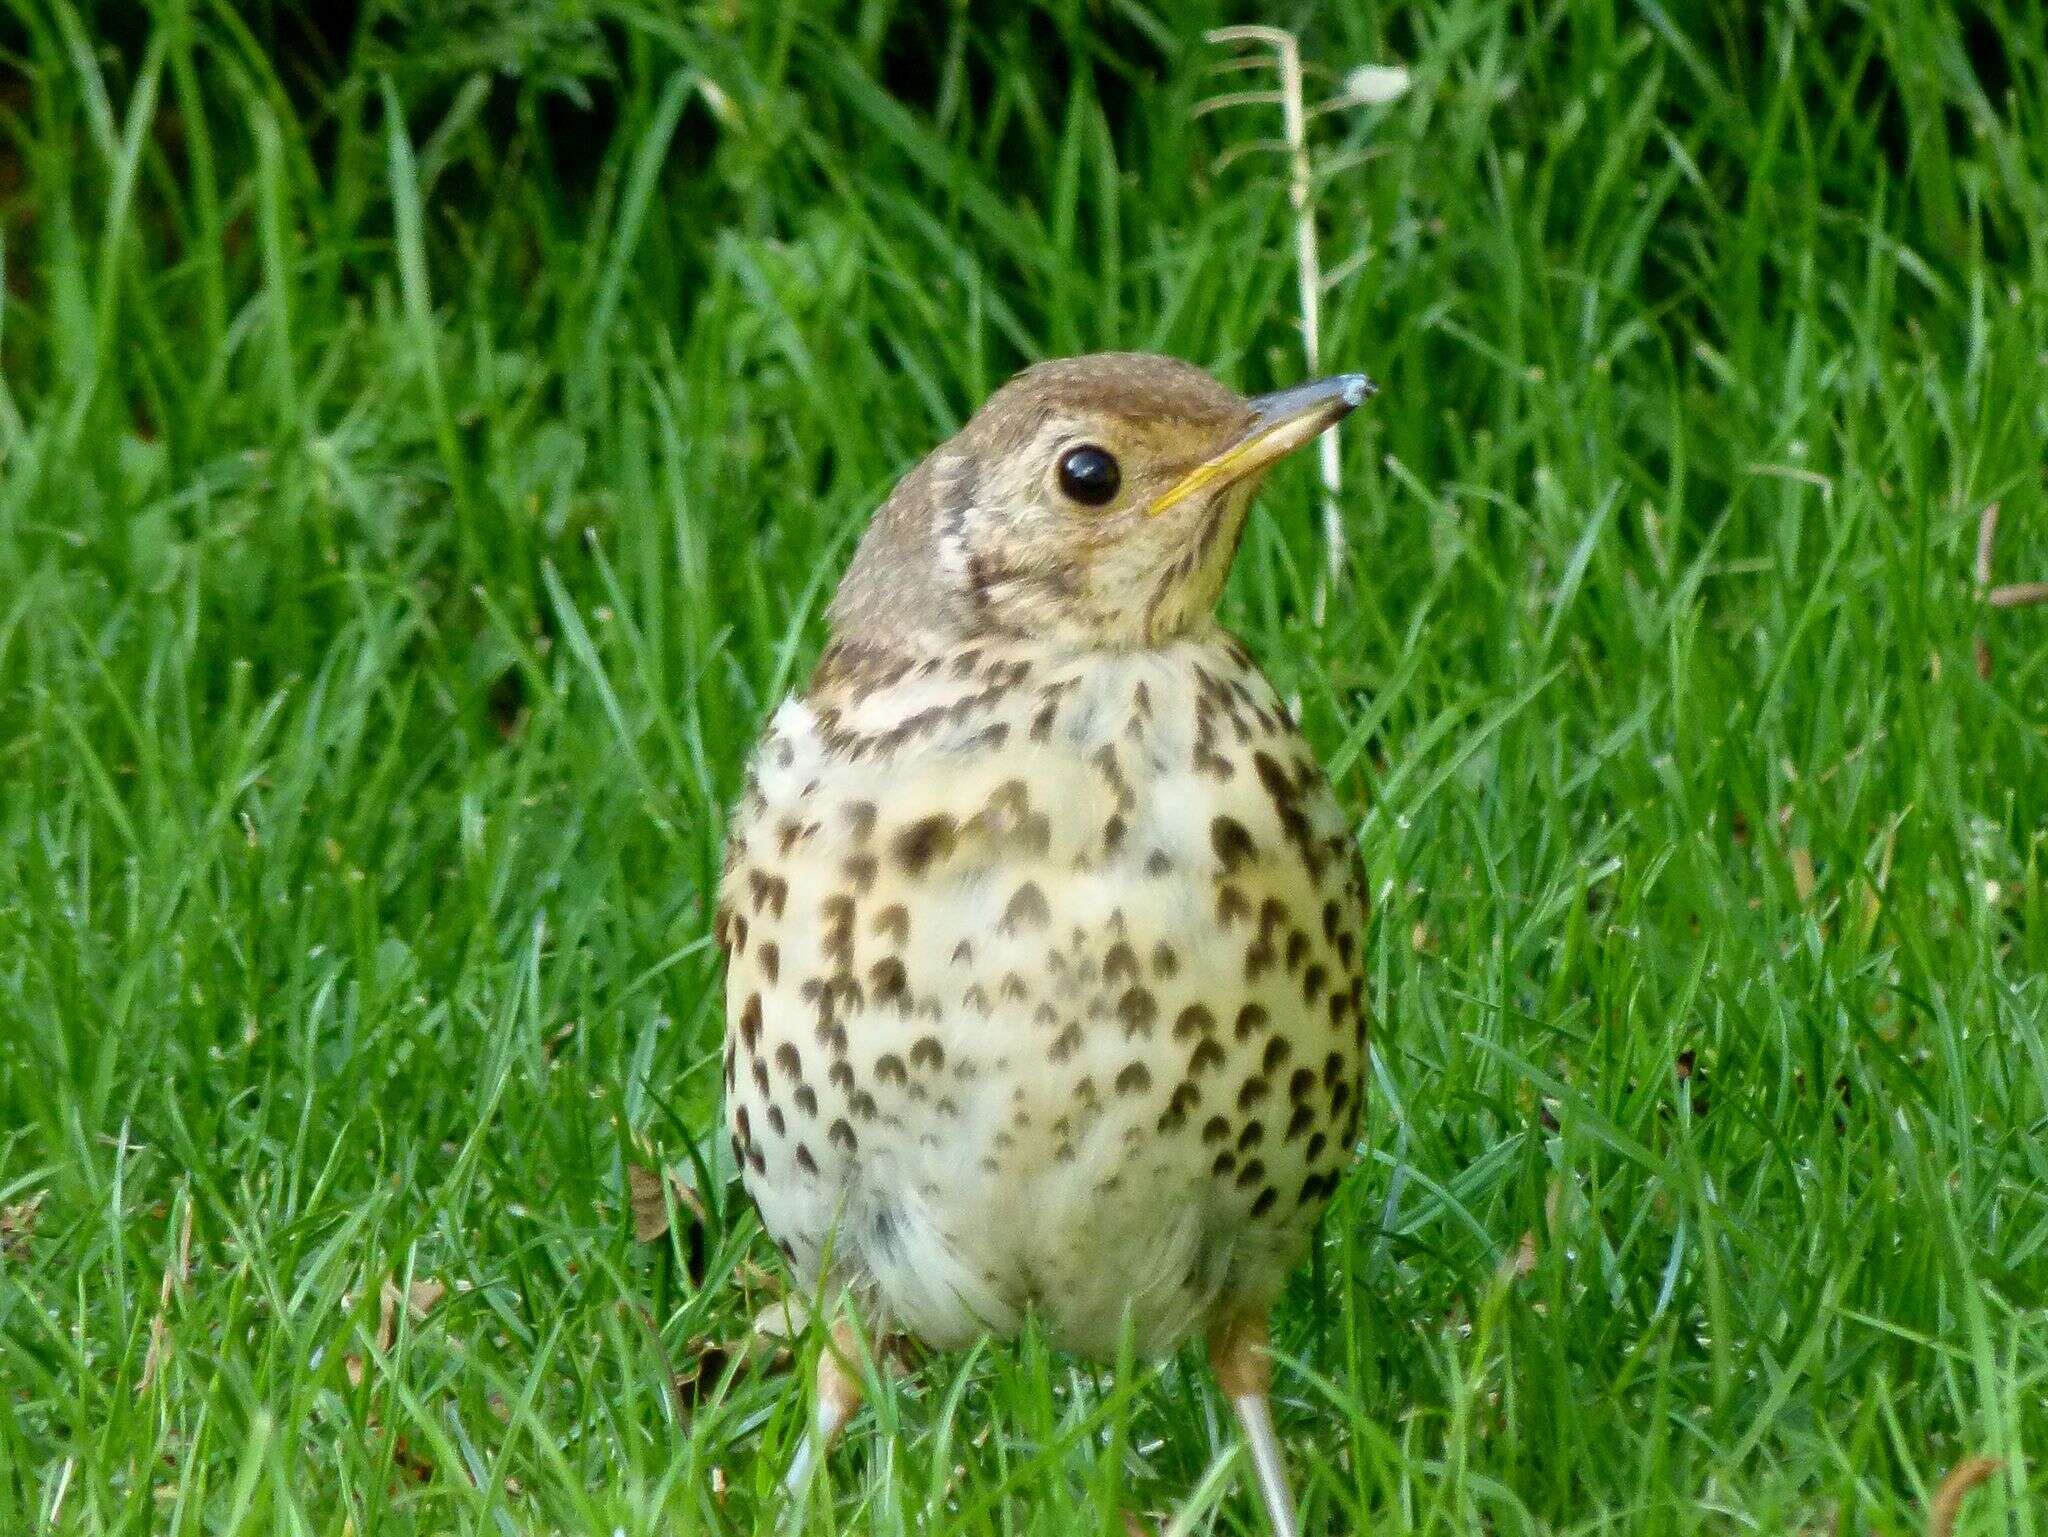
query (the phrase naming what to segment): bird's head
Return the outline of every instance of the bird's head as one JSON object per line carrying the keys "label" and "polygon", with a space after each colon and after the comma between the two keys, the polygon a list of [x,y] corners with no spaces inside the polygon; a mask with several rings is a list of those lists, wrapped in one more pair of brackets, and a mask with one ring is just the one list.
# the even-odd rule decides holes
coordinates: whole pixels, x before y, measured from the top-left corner
{"label": "bird's head", "polygon": [[1107,353],[1046,362],[1027,369],[997,391],[954,438],[937,448],[903,480],[877,514],[835,598],[831,614],[836,639],[918,650],[992,637],[1040,638],[1078,647],[1130,648],[1165,643],[1208,618],[1234,559],[1250,498],[1268,466],[1339,421],[1374,390],[1366,376],[1350,373],[1248,400],[1186,362],[1142,353]]}

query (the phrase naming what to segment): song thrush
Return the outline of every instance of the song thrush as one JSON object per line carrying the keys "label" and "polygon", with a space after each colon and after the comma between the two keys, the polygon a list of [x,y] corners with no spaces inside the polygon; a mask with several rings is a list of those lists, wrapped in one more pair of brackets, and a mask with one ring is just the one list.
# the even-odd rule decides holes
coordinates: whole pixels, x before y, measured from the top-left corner
{"label": "song thrush", "polygon": [[[1192,366],[1160,356],[1110,353],[1040,364],[1021,373],[904,479],[875,516],[830,608],[832,635],[805,694],[783,703],[766,732],[733,822],[717,930],[728,960],[727,1121],[746,1186],[795,1275],[884,1331],[904,1331],[943,1349],[1038,1320],[1056,1347],[1113,1358],[1125,1329],[1148,1357],[1205,1330],[1213,1369],[1244,1430],[1271,1525],[1291,1537],[1296,1521],[1267,1404],[1266,1316],[1350,1160],[1360,1119],[1367,1038],[1361,947],[1367,907],[1350,827],[1286,709],[1245,648],[1212,616],[1263,470],[1349,413],[1374,387],[1354,373],[1247,400]],[[832,1349],[821,1357],[816,1421],[791,1477],[797,1483],[858,1403],[857,1379]]]}

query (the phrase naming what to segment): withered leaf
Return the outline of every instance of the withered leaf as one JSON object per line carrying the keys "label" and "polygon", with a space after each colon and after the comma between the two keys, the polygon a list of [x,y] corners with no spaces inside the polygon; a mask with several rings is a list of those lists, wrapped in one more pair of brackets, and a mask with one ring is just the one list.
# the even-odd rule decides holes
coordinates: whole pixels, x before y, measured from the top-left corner
{"label": "withered leaf", "polygon": [[1963,1501],[1969,1493],[2004,1468],[2002,1460],[1985,1457],[1972,1457],[1957,1463],[1942,1480],[1929,1504],[1927,1531],[1928,1537],[1950,1537]]}

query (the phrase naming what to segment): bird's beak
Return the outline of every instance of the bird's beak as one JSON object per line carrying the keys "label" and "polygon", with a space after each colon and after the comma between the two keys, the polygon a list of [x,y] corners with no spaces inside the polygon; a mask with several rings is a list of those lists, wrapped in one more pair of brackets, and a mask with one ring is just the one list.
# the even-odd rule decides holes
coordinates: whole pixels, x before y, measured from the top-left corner
{"label": "bird's beak", "polygon": [[1236,482],[1263,469],[1331,427],[1377,391],[1375,383],[1363,374],[1353,373],[1329,377],[1251,399],[1252,421],[1243,433],[1223,450],[1203,461],[1151,504],[1147,511],[1156,516],[1204,489]]}

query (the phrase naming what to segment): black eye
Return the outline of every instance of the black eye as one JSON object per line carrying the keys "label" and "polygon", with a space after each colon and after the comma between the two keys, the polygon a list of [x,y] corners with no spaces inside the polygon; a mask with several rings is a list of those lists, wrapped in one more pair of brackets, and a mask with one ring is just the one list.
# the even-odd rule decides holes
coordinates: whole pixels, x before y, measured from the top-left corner
{"label": "black eye", "polygon": [[1069,450],[1059,461],[1059,478],[1062,491],[1074,501],[1090,506],[1104,506],[1115,497],[1120,487],[1121,475],[1116,459],[1104,449],[1093,445],[1082,445]]}

